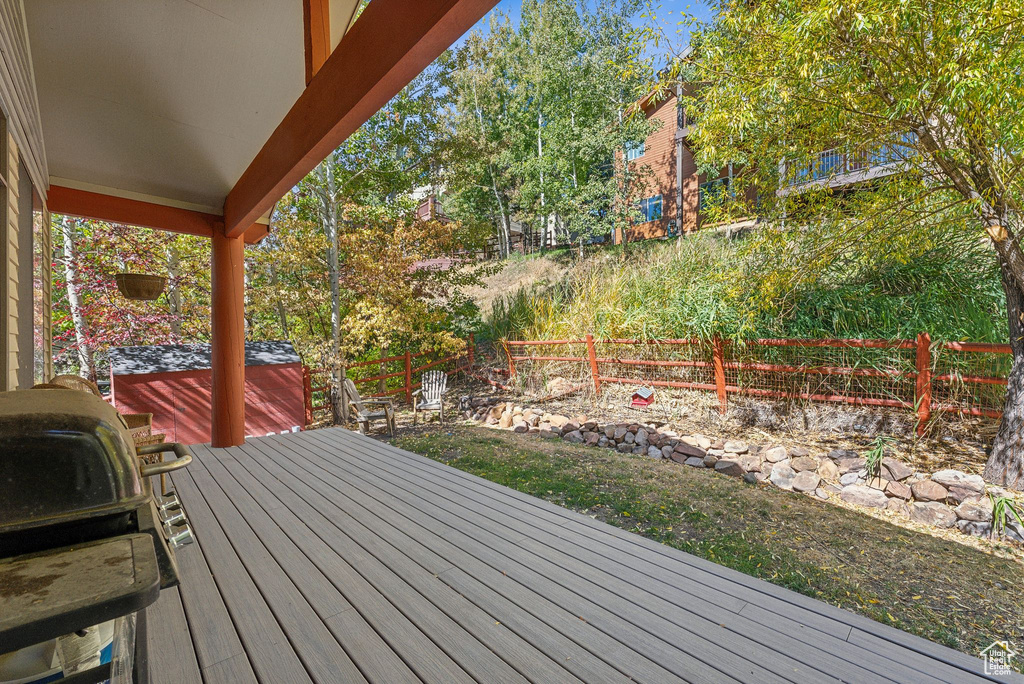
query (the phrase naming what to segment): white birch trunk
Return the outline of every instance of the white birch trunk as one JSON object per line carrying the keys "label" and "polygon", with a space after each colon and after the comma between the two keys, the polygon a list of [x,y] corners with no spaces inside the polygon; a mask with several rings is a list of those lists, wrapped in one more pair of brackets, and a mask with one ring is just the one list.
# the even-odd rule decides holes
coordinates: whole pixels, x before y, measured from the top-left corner
{"label": "white birch trunk", "polygon": [[64,247],[64,266],[69,306],[75,333],[76,344],[79,360],[79,374],[95,382],[96,378],[96,370],[94,356],[94,351],[88,343],[89,331],[88,322],[82,308],[77,278],[76,264],[77,260],[77,250],[75,240],[75,224],[73,219],[65,217],[61,219]]}

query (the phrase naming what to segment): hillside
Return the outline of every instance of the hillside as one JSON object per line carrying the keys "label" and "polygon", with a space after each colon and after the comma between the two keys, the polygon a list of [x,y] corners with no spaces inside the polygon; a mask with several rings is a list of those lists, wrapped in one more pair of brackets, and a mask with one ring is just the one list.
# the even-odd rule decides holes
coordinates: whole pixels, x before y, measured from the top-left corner
{"label": "hillside", "polygon": [[484,288],[474,294],[490,336],[544,339],[578,337],[589,331],[600,337],[670,338],[675,337],[784,337],[911,338],[926,330],[937,340],[1006,341],[1005,302],[994,257],[984,245],[934,246],[909,263],[890,260],[884,255],[868,260],[842,263],[789,291],[783,299],[766,299],[762,287],[767,270],[743,241],[709,235],[632,245],[627,253],[618,248],[601,248],[579,259],[570,253],[506,260],[486,280]]}

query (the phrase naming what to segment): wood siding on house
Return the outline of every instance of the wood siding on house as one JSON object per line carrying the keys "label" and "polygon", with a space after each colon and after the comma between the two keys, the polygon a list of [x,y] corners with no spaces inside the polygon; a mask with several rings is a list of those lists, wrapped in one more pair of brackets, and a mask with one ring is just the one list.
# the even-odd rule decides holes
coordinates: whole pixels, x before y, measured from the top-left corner
{"label": "wood siding on house", "polygon": [[638,185],[630,199],[635,202],[658,196],[662,196],[662,219],[634,224],[627,232],[627,241],[667,236],[669,222],[677,220],[676,162],[677,100],[674,95],[651,106],[646,112],[648,120],[657,121],[657,129],[645,139],[644,154],[629,163],[637,172]]}
{"label": "wood siding on house", "polygon": [[18,148],[5,123],[2,135],[4,149],[0,152],[1,174],[4,180],[2,215],[2,236],[0,240],[0,349],[4,352],[0,356],[0,389],[6,391],[18,388],[18,376],[20,356],[18,307],[19,297],[19,261],[21,257],[19,250],[19,181],[18,177],[19,165]]}

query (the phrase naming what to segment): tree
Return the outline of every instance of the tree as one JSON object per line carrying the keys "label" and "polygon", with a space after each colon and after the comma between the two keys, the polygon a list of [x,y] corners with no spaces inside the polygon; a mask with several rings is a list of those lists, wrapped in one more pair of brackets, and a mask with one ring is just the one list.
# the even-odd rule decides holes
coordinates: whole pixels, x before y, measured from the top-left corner
{"label": "tree", "polygon": [[633,88],[647,76],[638,71],[623,77],[616,66],[642,49],[629,25],[639,3],[635,0],[597,0],[591,3],[568,0],[525,0],[518,27],[500,13],[493,15],[486,36],[476,32],[444,62],[445,83],[453,98],[449,118],[451,133],[443,171],[447,210],[465,222],[490,221],[495,225],[500,254],[507,255],[512,219],[531,227],[543,248],[559,239],[585,242],[589,237],[609,234],[628,208],[619,191],[624,185],[625,168],[612,162],[627,140],[644,139],[651,127],[643,119],[621,117],[633,98]]}
{"label": "tree", "polygon": [[[714,2],[714,20],[699,28],[698,48],[692,58],[677,52],[666,73],[677,77],[689,61],[705,88],[686,105],[698,114],[694,142],[698,164],[711,169],[730,163],[741,165],[732,203],[742,205],[745,186],[759,189],[759,212],[771,226],[758,238],[764,245],[797,238],[809,245],[804,263],[776,269],[765,280],[764,299],[782,298],[796,280],[812,277],[829,261],[884,252],[909,260],[936,240],[962,235],[987,239],[1001,270],[1013,358],[1003,418],[984,474],[989,481],[1024,488],[1024,253],[1021,249],[1024,148],[1024,39],[1024,7],[1016,0],[967,0],[956,4],[934,0],[856,0],[844,4],[823,0],[761,0],[757,2]],[[835,156],[819,154],[830,149],[857,164],[886,166],[897,174],[870,185],[870,192],[841,196],[825,188],[800,186],[810,170],[828,175]]]}

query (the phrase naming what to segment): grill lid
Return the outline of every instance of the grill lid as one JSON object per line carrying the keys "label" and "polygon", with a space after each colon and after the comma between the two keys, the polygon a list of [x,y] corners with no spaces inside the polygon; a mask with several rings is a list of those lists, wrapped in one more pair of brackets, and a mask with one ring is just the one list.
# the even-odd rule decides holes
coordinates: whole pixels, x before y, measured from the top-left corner
{"label": "grill lid", "polygon": [[114,408],[100,398],[81,391],[58,389],[0,392],[0,535],[40,527],[113,516],[133,510],[147,500],[139,475],[134,443],[123,420]]}

